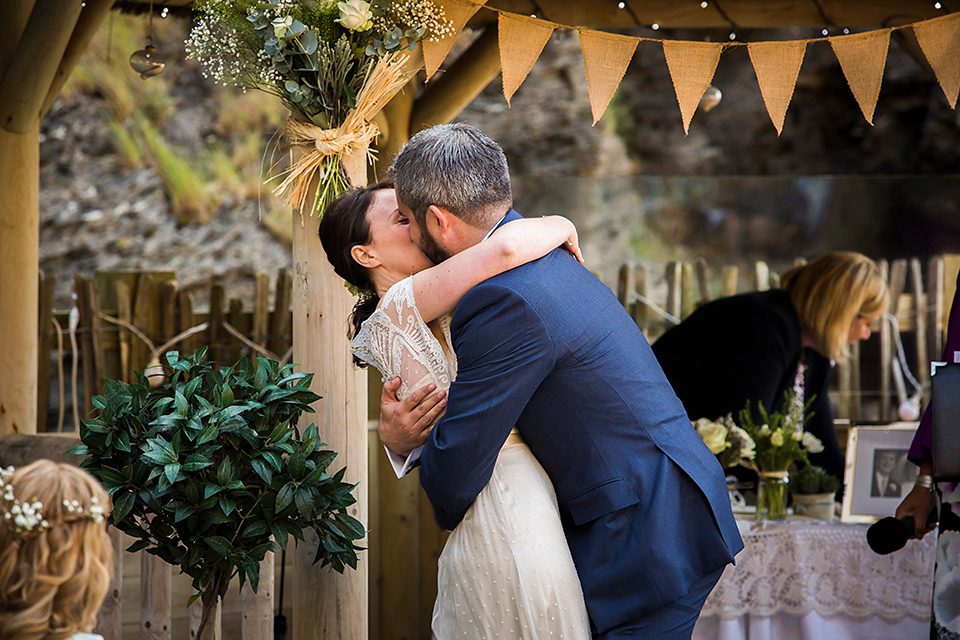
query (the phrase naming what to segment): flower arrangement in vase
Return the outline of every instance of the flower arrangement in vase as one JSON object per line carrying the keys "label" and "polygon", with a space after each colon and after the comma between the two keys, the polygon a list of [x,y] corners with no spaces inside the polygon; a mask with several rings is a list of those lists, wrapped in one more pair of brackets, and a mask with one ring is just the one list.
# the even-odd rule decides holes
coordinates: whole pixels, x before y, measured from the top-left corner
{"label": "flower arrangement in vase", "polygon": [[322,211],[326,204],[350,185],[350,175],[365,175],[370,143],[380,132],[371,119],[416,72],[410,65],[410,53],[423,38],[435,41],[452,34],[452,26],[440,6],[429,0],[350,0],[342,3],[330,0],[201,0],[194,4],[198,15],[186,43],[188,57],[199,61],[207,74],[220,84],[264,91],[277,96],[292,113],[285,130],[290,142],[301,151],[276,191],[292,206],[302,212]]}

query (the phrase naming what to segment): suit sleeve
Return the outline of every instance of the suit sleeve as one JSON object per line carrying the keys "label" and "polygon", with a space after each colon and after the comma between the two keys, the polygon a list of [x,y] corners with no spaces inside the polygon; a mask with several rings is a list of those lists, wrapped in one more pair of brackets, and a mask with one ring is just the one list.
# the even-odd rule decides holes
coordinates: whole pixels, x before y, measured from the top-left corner
{"label": "suit sleeve", "polygon": [[533,394],[554,365],[554,357],[550,339],[543,322],[526,301],[509,288],[487,282],[468,292],[455,312],[452,331],[458,366],[457,376],[449,391],[447,411],[430,435],[421,455],[421,483],[433,506],[437,522],[445,529],[454,529],[490,478],[501,447]]}

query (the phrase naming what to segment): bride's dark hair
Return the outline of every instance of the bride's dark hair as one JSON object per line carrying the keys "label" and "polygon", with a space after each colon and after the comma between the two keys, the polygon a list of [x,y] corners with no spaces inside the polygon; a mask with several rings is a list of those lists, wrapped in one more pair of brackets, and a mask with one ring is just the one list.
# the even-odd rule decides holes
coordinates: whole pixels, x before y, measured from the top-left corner
{"label": "bride's dark hair", "polygon": [[357,188],[340,196],[327,207],[321,219],[318,232],[324,251],[336,274],[358,289],[360,293],[351,315],[351,325],[347,337],[354,338],[362,324],[375,310],[380,300],[374,289],[368,270],[353,259],[351,251],[354,246],[370,243],[370,227],[366,214],[373,201],[374,194],[379,190],[395,188],[392,180],[385,180],[369,186]]}

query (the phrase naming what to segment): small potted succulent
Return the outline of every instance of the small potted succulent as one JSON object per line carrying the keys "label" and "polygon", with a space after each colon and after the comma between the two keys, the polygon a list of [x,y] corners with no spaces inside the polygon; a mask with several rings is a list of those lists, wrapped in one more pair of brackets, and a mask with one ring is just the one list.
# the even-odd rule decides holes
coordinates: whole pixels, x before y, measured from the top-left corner
{"label": "small potted succulent", "polygon": [[840,482],[836,477],[829,474],[821,467],[808,464],[790,476],[790,489],[792,493],[795,513],[832,522],[835,518],[835,495],[840,486]]}
{"label": "small potted succulent", "polygon": [[100,416],[82,422],[80,436],[83,444],[71,452],[87,455],[81,466],[100,479],[115,503],[110,523],[136,540],[128,550],[144,550],[165,560],[193,578],[193,586],[204,607],[198,639],[213,638],[212,617],[234,574],[257,590],[260,562],[268,551],[286,547],[289,535],[303,541],[303,530],[313,528],[320,540],[315,560],[339,572],[357,567],[357,542],[366,534],[361,523],[346,512],[355,501],[352,484],[343,482],[344,469],[331,474],[327,470],[337,454],[324,448],[313,423],[300,434],[296,420],[320,397],[309,389],[312,374],[292,373],[293,365],[280,366],[277,362],[259,357],[256,367],[247,357],[231,367],[218,367],[204,359],[205,348],[190,356],[167,352],[168,379],[153,388],[142,373],[135,384],[106,380],[104,395],[93,399]]}

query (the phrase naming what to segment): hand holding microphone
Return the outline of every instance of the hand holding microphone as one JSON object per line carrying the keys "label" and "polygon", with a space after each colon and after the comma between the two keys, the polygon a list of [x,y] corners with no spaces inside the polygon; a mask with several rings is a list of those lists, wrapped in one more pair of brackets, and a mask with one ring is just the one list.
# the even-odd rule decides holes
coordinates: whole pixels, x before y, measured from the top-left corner
{"label": "hand holding microphone", "polygon": [[[885,517],[875,523],[868,528],[866,535],[868,543],[872,550],[881,555],[885,555],[903,548],[908,540],[915,532],[915,520],[911,515],[900,519],[893,517]],[[927,525],[938,522],[936,510],[931,510],[927,519]]]}

